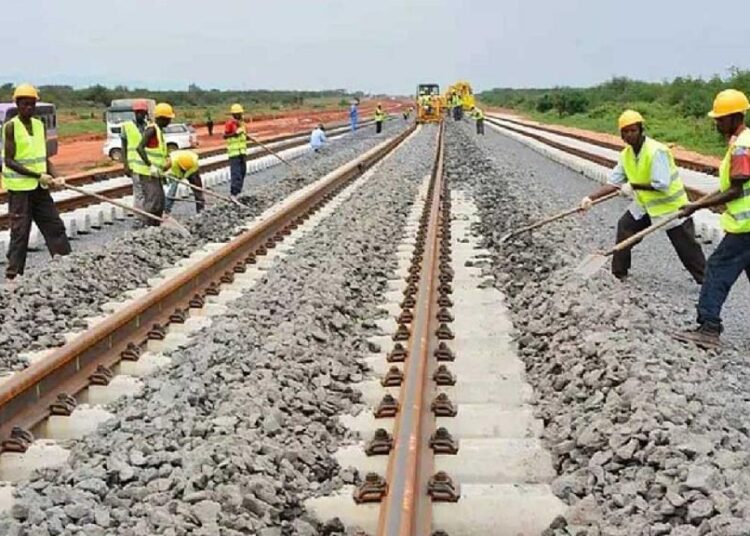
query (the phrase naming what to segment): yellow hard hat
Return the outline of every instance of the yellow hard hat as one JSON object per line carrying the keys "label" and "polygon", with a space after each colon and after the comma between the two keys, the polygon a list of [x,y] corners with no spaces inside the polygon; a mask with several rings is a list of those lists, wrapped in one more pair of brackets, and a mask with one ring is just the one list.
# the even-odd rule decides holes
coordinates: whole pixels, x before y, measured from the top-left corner
{"label": "yellow hard hat", "polygon": [[39,101],[39,96],[36,88],[30,84],[23,83],[17,86],[14,91],[13,96],[14,101],[20,98],[33,98]]}
{"label": "yellow hard hat", "polygon": [[244,110],[241,104],[236,103],[231,105],[230,110],[230,114],[240,114],[244,113]]}
{"label": "yellow hard hat", "polygon": [[750,103],[747,97],[743,92],[733,89],[727,89],[718,93],[713,103],[713,108],[708,114],[709,117],[716,118],[738,113],[743,113],[750,108]]}
{"label": "yellow hard hat", "polygon": [[173,119],[175,116],[173,109],[171,105],[167,103],[160,103],[155,106],[154,114],[155,118],[163,117]]}
{"label": "yellow hard hat", "polygon": [[198,165],[199,159],[198,155],[192,151],[180,151],[176,154],[171,155],[176,161],[178,165],[181,169],[185,171],[194,167]]}
{"label": "yellow hard hat", "polygon": [[643,123],[644,119],[640,113],[634,110],[625,110],[620,116],[618,120],[618,126],[620,130],[628,126],[638,123]]}

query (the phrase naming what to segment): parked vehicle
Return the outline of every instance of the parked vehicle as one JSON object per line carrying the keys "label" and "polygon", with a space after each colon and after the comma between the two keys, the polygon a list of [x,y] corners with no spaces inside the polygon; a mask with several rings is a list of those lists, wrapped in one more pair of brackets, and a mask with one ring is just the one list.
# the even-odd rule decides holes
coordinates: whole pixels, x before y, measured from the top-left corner
{"label": "parked vehicle", "polygon": [[127,121],[131,121],[135,119],[135,114],[132,109],[133,104],[139,100],[144,100],[148,103],[149,113],[149,117],[153,117],[153,113],[156,103],[153,99],[117,99],[112,101],[110,105],[104,113],[104,120],[106,124],[106,130],[107,136],[104,147],[103,153],[112,159],[118,161],[122,160],[122,147],[121,140],[122,124]]}

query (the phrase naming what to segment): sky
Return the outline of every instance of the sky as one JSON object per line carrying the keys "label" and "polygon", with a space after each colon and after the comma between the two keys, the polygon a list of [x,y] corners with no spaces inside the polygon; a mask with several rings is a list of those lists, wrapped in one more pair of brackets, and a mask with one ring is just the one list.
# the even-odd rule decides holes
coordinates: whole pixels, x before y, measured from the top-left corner
{"label": "sky", "polygon": [[186,89],[191,82],[203,88],[234,89],[344,89],[387,94],[411,94],[419,82],[436,82],[444,86],[462,78],[470,81],[476,91],[498,87],[589,86],[619,75],[657,81],[685,75],[700,76],[725,75],[730,67],[750,68],[750,35],[746,30],[748,3],[732,0],[711,3],[704,0],[663,1],[549,0],[212,0],[28,0],[4,11],[0,36],[0,81],[83,86],[99,83],[110,86],[118,84],[155,89]]}

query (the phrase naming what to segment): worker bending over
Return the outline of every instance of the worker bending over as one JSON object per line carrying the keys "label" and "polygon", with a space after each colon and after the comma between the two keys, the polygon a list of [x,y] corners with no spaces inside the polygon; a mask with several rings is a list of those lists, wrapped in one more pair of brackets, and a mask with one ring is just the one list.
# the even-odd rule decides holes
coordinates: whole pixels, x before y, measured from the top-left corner
{"label": "worker bending over", "polygon": [[476,107],[472,107],[471,112],[472,117],[476,120],[476,133],[479,135],[485,135],[484,126],[484,120],[485,116],[482,110]]}
{"label": "worker bending over", "polygon": [[374,112],[374,116],[376,127],[376,134],[382,133],[382,128],[385,117],[385,112],[382,110],[381,103],[378,103],[376,108]]}
{"label": "worker bending over", "polygon": [[[167,127],[175,116],[172,106],[166,103],[158,103],[155,108],[155,118],[154,123],[149,124],[144,131],[137,149],[138,154],[145,165],[144,170],[148,172],[139,175],[144,197],[144,204],[143,209],[154,216],[162,217],[165,207],[165,195],[162,182],[164,173],[168,168],[168,152],[163,133],[163,129]],[[144,217],[144,225],[158,226],[160,222]]]}
{"label": "worker bending over", "polygon": [[45,126],[42,121],[33,117],[39,96],[37,90],[29,84],[21,84],[15,90],[13,96],[18,114],[3,125],[2,168],[2,186],[8,196],[8,212],[10,220],[10,240],[7,256],[6,279],[8,284],[24,273],[32,221],[36,224],[43,236],[50,255],[68,255],[71,250],[64,225],[48,189],[64,186],[64,179],[54,179],[55,169],[48,157]]}
{"label": "worker bending over", "polygon": [[[621,137],[626,145],[620,156],[619,161],[610,176],[609,183],[581,200],[580,206],[583,211],[588,210],[594,201],[619,189],[626,196],[633,195],[634,201],[618,223],[616,241],[621,242],[662,219],[674,214],[689,201],[673,157],[668,147],[644,135],[644,119],[637,111],[625,110],[618,120]],[[681,261],[697,283],[703,283],[705,267],[705,258],[702,250],[696,239],[692,217],[674,220],[666,227],[668,236]],[[621,280],[627,277],[631,264],[631,247],[614,253],[612,259],[612,274]]]}
{"label": "worker bending over", "polygon": [[325,135],[324,128],[323,124],[321,122],[312,132],[310,138],[310,145],[314,152],[319,152],[324,147],[327,142],[327,139]]}
{"label": "worker bending over", "polygon": [[134,206],[139,209],[143,209],[144,203],[144,196],[140,180],[140,176],[145,176],[149,174],[148,166],[142,160],[137,150],[145,130],[148,125],[148,103],[144,100],[138,100],[133,105],[135,120],[124,122],[121,129],[122,157],[125,175],[131,178],[133,185]]}
{"label": "worker bending over", "polygon": [[[199,170],[199,157],[196,152],[188,150],[178,150],[173,152],[170,156],[171,165],[169,171],[169,175],[172,179],[167,195],[165,205],[165,214],[171,214],[172,209],[179,185],[179,181],[184,180],[193,185],[202,188],[203,186]],[[203,192],[192,188],[197,213],[199,213],[205,208],[205,200]]]}
{"label": "worker bending over", "polygon": [[728,148],[719,169],[719,181],[720,191],[704,200],[686,205],[680,211],[682,216],[687,217],[699,209],[722,205],[727,206],[719,221],[725,235],[708,261],[705,280],[702,286],[697,307],[697,329],[677,334],[678,340],[691,341],[704,348],[718,348],[722,331],[721,310],[731,288],[743,271],[750,280],[750,130],[745,125],[745,113],[750,107],[747,96],[739,91],[731,89],[720,92],[715,99],[709,116],[715,119],[717,131],[727,140]]}
{"label": "worker bending over", "polygon": [[242,192],[244,185],[244,181],[247,171],[246,165],[247,145],[247,135],[243,116],[244,110],[240,104],[233,104],[230,108],[230,119],[226,122],[224,130],[224,139],[227,140],[227,152],[230,170],[230,195],[234,198]]}

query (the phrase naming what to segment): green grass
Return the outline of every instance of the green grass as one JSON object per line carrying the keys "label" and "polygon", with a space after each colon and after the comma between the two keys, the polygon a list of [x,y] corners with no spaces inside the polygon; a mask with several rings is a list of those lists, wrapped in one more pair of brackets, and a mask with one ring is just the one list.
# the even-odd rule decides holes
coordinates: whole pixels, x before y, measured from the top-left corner
{"label": "green grass", "polygon": [[[726,149],[726,144],[716,131],[712,120],[708,118],[692,118],[683,116],[674,107],[659,103],[640,103],[636,102],[627,106],[639,111],[645,118],[647,131],[650,136],[664,143],[675,143],[687,149],[708,155],[723,156]],[[539,122],[569,126],[617,135],[617,118],[624,108],[622,105],[606,104],[588,110],[586,113],[560,117],[555,110],[543,113],[532,111],[522,111],[525,115]]]}

